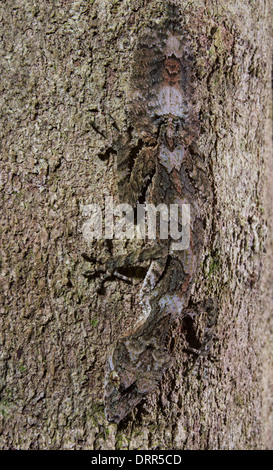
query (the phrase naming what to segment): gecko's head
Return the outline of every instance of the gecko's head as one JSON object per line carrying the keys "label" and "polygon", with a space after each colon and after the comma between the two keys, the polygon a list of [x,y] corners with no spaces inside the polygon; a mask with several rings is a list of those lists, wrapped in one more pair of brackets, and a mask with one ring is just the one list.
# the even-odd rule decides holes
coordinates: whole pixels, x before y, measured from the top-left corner
{"label": "gecko's head", "polygon": [[157,384],[157,377],[150,372],[139,370],[130,371],[120,369],[119,373],[113,370],[106,378],[105,397],[105,414],[108,421],[118,423],[123,419],[142,401],[145,396],[153,391]]}
{"label": "gecko's head", "polygon": [[165,351],[161,352],[155,350],[152,345],[150,345],[137,341],[136,338],[129,341],[120,340],[117,344],[112,354],[109,359],[106,373],[105,390],[105,412],[107,420],[113,422],[118,423],[123,419],[149,394],[155,390],[163,374],[170,362],[170,358]]}

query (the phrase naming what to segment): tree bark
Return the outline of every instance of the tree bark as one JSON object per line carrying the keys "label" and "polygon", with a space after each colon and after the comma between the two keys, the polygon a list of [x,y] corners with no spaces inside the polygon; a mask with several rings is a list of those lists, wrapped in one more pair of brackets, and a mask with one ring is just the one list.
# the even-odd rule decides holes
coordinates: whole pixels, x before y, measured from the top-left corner
{"label": "tree bark", "polygon": [[[116,153],[110,148],[115,126],[126,133],[128,84],[138,37],[159,25],[165,13],[165,3],[158,0],[89,0],[49,2],[8,1],[1,4],[2,42],[1,73],[1,271],[0,444],[2,449],[239,449],[272,448],[272,354],[272,311],[271,262],[273,254],[272,227],[271,97],[270,90],[272,12],[265,0],[210,0],[176,1],[194,56],[195,77],[200,87],[199,100],[201,133],[198,144],[205,158],[213,188],[213,199],[207,217],[207,238],[191,297],[192,303],[212,297],[218,300],[218,314],[213,337],[211,356],[198,359],[185,350],[185,332],[196,331],[196,347],[202,343],[207,316],[198,316],[190,323],[178,318],[169,335],[169,346],[174,362],[157,390],[148,396],[119,424],[110,423],[105,419],[103,399],[105,364],[112,344],[133,327],[139,311],[137,296],[141,281],[129,285],[117,278],[106,281],[103,289],[99,290],[99,277],[89,275],[93,260],[98,271],[100,261],[126,251],[126,244],[87,241],[82,230],[86,221],[84,206],[95,203],[103,206],[105,196],[111,195],[117,203]],[[266,231],[268,236],[266,257],[265,250]]]}

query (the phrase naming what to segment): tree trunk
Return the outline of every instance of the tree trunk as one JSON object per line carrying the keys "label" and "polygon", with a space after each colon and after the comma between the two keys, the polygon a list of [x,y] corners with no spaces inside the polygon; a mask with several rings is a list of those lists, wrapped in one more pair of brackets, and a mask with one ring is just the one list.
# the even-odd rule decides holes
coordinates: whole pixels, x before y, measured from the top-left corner
{"label": "tree trunk", "polygon": [[[88,204],[104,205],[105,196],[112,196],[115,203],[119,202],[116,163],[118,157],[114,142],[117,129],[121,135],[128,133],[128,103],[133,66],[140,38],[153,37],[168,13],[165,2],[157,0],[63,0],[58,2],[8,1],[1,4],[2,41],[1,66],[1,200],[1,356],[0,367],[1,449],[241,449],[272,448],[272,354],[272,289],[270,279],[273,253],[272,232],[272,195],[270,64],[271,35],[269,26],[272,14],[266,1],[177,0],[175,10],[192,52],[194,80],[198,93],[199,136],[195,144],[202,152],[213,196],[206,204],[206,233],[191,293],[190,305],[211,298],[217,299],[217,316],[211,338],[210,354],[202,357],[187,351],[187,346],[198,348],[204,339],[207,319],[205,312],[190,318],[176,317],[170,328],[167,344],[173,360],[156,389],[150,393],[117,424],[106,420],[104,408],[105,367],[111,346],[134,327],[140,309],[137,298],[142,284],[141,276],[129,283],[113,275],[100,289],[100,275],[105,261],[129,250],[129,244],[121,241],[87,240]],[[267,256],[265,256],[266,218],[268,222]]]}

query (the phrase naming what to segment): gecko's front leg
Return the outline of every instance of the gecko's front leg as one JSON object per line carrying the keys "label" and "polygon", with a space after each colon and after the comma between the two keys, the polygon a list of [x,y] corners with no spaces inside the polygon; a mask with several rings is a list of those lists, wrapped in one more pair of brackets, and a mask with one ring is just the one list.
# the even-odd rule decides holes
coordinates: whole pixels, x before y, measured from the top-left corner
{"label": "gecko's front leg", "polygon": [[171,253],[169,246],[162,244],[155,247],[161,254],[160,258],[153,260],[144,280],[140,295],[144,313],[141,324],[136,324],[134,330],[124,337],[119,339],[115,345],[108,359],[106,376],[105,397],[105,408],[107,419],[118,423],[148,394],[154,391],[161,380],[164,373],[171,364],[171,359],[167,345],[168,334],[173,320],[183,313],[183,308],[187,306],[189,289],[192,278],[192,271],[193,267],[191,250],[187,253],[180,253],[176,256]]}

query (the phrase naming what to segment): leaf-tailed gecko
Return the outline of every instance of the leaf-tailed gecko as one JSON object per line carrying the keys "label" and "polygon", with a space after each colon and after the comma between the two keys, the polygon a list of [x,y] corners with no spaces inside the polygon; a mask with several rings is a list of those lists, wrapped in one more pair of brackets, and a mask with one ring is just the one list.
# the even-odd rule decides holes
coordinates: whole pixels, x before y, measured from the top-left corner
{"label": "leaf-tailed gecko", "polygon": [[187,250],[175,249],[174,239],[157,240],[154,244],[140,252],[108,261],[108,272],[118,271],[122,264],[136,264],[146,259],[151,259],[150,267],[143,282],[141,297],[144,313],[142,322],[133,326],[131,332],[117,341],[108,359],[106,375],[105,394],[105,406],[106,416],[109,421],[120,422],[144,397],[155,389],[171,361],[166,345],[166,338],[174,319],[191,314],[188,305],[192,287],[199,268],[204,242],[204,231],[205,209],[211,197],[211,187],[205,162],[200,153],[196,144],[199,132],[198,115],[198,99],[194,82],[194,62],[191,54],[188,40],[183,34],[178,22],[172,17],[139,39],[135,55],[128,96],[128,116],[130,127],[127,132],[118,136],[114,145],[117,156],[117,168],[120,201],[136,206],[140,202],[145,204],[190,205],[190,238]]}

